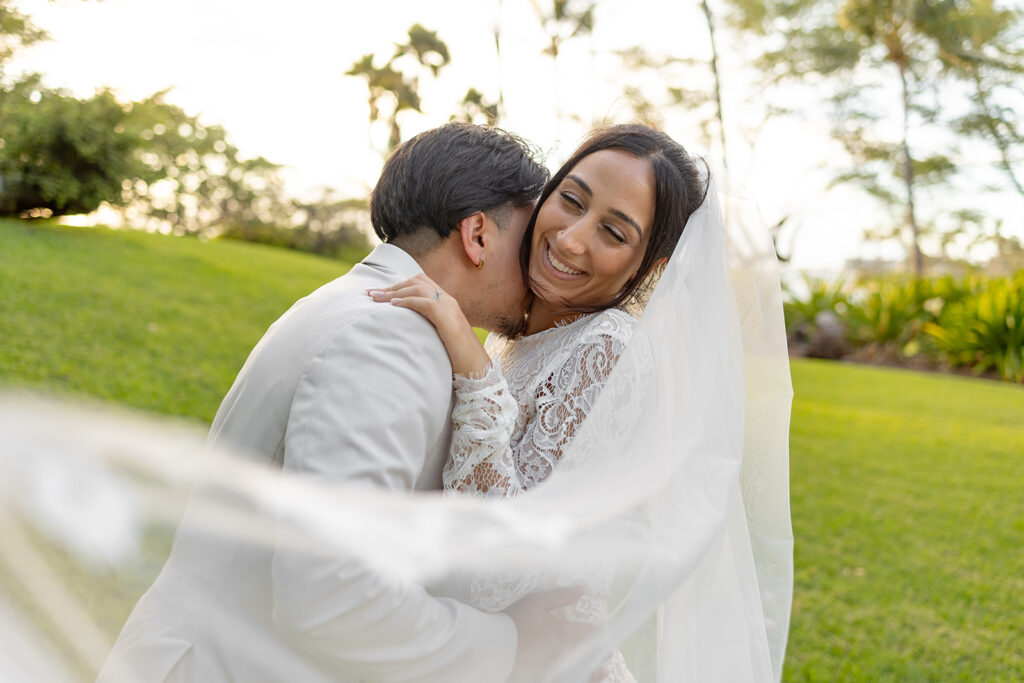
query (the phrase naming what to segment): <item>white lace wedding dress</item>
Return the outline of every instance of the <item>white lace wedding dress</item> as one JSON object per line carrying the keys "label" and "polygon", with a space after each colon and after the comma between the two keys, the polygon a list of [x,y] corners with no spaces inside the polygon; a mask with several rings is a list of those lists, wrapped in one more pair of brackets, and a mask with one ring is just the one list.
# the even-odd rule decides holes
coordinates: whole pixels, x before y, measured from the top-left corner
{"label": "white lace wedding dress", "polygon": [[[452,415],[454,426],[451,454],[443,472],[445,490],[484,496],[515,496],[543,482],[561,462],[563,451],[587,415],[631,335],[636,320],[622,310],[612,309],[586,315],[570,323],[511,341],[492,334],[485,347],[494,362],[484,378],[454,376],[456,400]],[[499,611],[537,589],[539,577],[489,577],[469,578],[462,587],[464,600],[485,611]],[[586,592],[577,602],[561,610],[566,620],[598,624],[607,623],[608,577],[599,570],[584,577],[553,577],[556,585],[582,585]],[[613,653],[586,680],[591,683],[635,683],[620,652]]]}

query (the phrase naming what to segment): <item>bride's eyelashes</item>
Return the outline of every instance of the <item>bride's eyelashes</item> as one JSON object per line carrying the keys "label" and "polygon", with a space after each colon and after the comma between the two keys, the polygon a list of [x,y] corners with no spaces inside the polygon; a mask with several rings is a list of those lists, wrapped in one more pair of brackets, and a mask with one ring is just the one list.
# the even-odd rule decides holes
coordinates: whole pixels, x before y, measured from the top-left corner
{"label": "bride's eyelashes", "polygon": [[[584,207],[581,201],[576,198],[571,192],[562,189],[559,193],[564,202],[570,205],[578,211],[583,211]],[[626,243],[627,239],[622,233],[612,226],[607,224],[601,224],[601,227],[616,241],[620,243]]]}
{"label": "bride's eyelashes", "polygon": [[602,226],[617,242],[625,244],[626,240],[625,236],[613,227],[606,224],[602,224]]}
{"label": "bride's eyelashes", "polygon": [[560,195],[566,203],[570,204],[573,207],[580,211],[584,208],[581,202],[573,195],[569,191],[561,190]]}

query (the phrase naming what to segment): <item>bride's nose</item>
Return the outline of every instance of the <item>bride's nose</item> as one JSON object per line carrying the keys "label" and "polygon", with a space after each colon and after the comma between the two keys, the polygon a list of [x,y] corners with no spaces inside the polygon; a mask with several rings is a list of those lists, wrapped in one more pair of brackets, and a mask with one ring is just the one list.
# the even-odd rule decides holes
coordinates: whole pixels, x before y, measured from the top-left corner
{"label": "bride's nose", "polygon": [[582,254],[585,249],[586,237],[586,228],[583,224],[583,221],[578,221],[558,231],[556,235],[556,243],[559,251],[568,255],[577,255]]}

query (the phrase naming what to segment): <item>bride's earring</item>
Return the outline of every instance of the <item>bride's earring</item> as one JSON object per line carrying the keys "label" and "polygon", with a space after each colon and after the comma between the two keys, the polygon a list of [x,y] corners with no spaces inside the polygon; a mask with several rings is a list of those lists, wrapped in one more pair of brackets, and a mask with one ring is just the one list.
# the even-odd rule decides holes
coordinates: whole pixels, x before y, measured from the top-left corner
{"label": "bride's earring", "polygon": [[479,261],[475,264],[475,268],[479,270],[483,267],[484,263],[484,259],[482,256]]}

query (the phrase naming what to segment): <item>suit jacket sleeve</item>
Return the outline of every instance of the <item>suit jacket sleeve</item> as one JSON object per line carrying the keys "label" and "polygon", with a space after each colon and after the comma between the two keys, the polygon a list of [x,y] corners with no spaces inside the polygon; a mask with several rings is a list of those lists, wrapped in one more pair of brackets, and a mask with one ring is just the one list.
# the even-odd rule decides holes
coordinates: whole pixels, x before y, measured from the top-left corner
{"label": "suit jacket sleeve", "polygon": [[[429,323],[412,312],[382,305],[336,333],[310,362],[298,386],[286,433],[284,469],[340,481],[368,484],[397,492],[411,491],[423,465],[426,448],[443,436],[451,398],[451,369],[442,345]],[[355,558],[316,557],[278,549],[273,560],[274,622],[301,647],[323,661],[327,670],[376,681],[504,681],[512,669],[516,645],[515,627],[508,615],[483,613],[457,601],[430,596],[421,586],[403,583],[378,575]]]}

